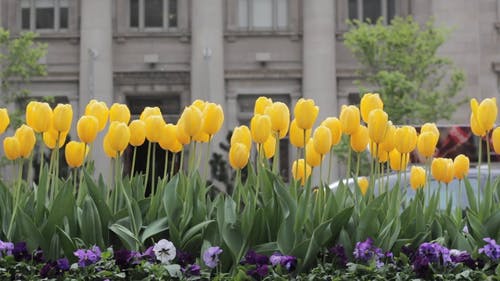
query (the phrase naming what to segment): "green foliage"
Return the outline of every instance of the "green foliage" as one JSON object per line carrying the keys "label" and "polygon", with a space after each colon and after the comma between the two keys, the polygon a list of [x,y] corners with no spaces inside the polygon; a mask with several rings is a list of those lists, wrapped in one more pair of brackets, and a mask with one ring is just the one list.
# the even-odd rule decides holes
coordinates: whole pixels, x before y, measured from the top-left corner
{"label": "green foliage", "polygon": [[435,26],[432,20],[421,26],[410,17],[404,18],[397,17],[392,20],[390,25],[385,25],[381,19],[376,24],[372,24],[356,20],[349,22],[350,30],[344,34],[344,44],[352,53],[362,66],[358,73],[364,80],[357,80],[362,92],[379,92],[384,102],[384,108],[395,124],[410,123],[435,122],[442,119],[449,119],[454,111],[463,101],[456,101],[455,96],[463,88],[465,77],[463,71],[457,68],[450,59],[438,56],[437,51],[447,38],[449,31]]}

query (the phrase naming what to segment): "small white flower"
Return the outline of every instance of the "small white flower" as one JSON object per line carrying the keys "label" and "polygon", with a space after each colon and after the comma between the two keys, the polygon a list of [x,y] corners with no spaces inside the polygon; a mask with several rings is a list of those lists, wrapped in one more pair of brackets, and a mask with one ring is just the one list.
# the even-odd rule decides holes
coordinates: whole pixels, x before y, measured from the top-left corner
{"label": "small white flower", "polygon": [[176,254],[176,249],[172,242],[165,239],[161,239],[159,242],[154,245],[153,250],[157,259],[162,263],[164,264],[168,264],[175,258]]}

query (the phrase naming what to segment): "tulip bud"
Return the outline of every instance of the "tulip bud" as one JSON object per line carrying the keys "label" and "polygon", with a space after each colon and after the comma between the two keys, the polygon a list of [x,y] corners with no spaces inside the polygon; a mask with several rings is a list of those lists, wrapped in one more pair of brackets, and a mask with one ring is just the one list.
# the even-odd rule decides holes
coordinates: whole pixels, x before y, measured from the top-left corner
{"label": "tulip bud", "polygon": [[271,135],[266,141],[263,146],[265,158],[269,159],[273,157],[274,157],[276,148],[276,139],[275,137]]}
{"label": "tulip bud", "polygon": [[176,138],[173,144],[169,149],[172,153],[177,153],[183,150],[183,144],[179,141],[179,137],[178,130],[179,132],[177,125],[173,125],[172,127],[168,125],[167,126],[167,134],[176,136]]}
{"label": "tulip bud", "polygon": [[384,150],[380,149],[380,144],[379,147],[377,150],[377,155],[378,155],[377,159],[379,163],[383,163],[387,162],[389,156],[389,152],[388,152]]}
{"label": "tulip bud", "polygon": [[271,127],[274,132],[278,132],[280,139],[285,137],[288,131],[289,127],[290,119],[290,115],[288,107],[284,103],[280,102],[276,102],[269,106],[265,110],[265,114],[269,116],[271,120]]}
{"label": "tulip bud", "polygon": [[120,152],[123,152],[127,147],[129,143],[130,139],[130,130],[126,123],[117,121],[113,121],[110,125],[108,133],[108,138],[110,146],[113,150]]}
{"label": "tulip bud", "polygon": [[129,124],[130,136],[130,142],[129,140],[130,145],[135,146],[135,147],[140,146],[144,143],[146,134],[146,124],[144,121],[140,120],[134,120]]}
{"label": "tulip bud", "polygon": [[3,144],[5,155],[8,159],[12,161],[18,159],[21,155],[21,146],[17,138],[15,137],[6,137],[4,140]]}
{"label": "tulip bud", "polygon": [[7,109],[3,108],[1,108],[0,111],[0,134],[3,134],[7,128],[10,123],[10,120]]}
{"label": "tulip bud", "polygon": [[360,115],[359,110],[356,106],[352,105],[348,106],[343,106],[340,114],[339,119],[341,123],[342,131],[344,134],[351,135],[357,132],[358,129],[360,125]]}
{"label": "tulip bud", "polygon": [[157,115],[162,116],[162,115],[161,111],[159,107],[145,107],[142,112],[140,116],[140,120],[144,121],[145,122],[148,117],[153,115]]}
{"label": "tulip bud", "polygon": [[198,134],[201,129],[202,129],[201,124],[202,126],[202,113],[197,107],[193,106],[189,106],[184,109],[184,110],[180,118],[182,121],[177,125],[179,125],[179,129],[184,130],[187,135],[192,138],[193,137]]}
{"label": "tulip bud", "polygon": [[446,159],[446,173],[443,180],[444,183],[448,184],[453,180],[455,172],[454,171],[454,165],[453,160],[449,159]]}
{"label": "tulip bud", "polygon": [[37,107],[39,102],[37,101],[31,101],[27,104],[26,109],[25,115],[26,123],[27,125],[33,128],[34,126],[34,120],[36,117],[36,107]]}
{"label": "tulip bud", "polygon": [[196,107],[202,112],[204,111],[206,106],[209,103],[199,99],[196,99],[191,105]]}
{"label": "tulip bud", "polygon": [[424,168],[416,166],[412,166],[410,173],[410,183],[412,190],[416,190],[425,186],[426,181],[426,174]]}
{"label": "tulip bud", "polygon": [[253,141],[260,144],[263,144],[271,134],[271,120],[268,115],[263,115],[257,114],[251,119],[250,126]]}
{"label": "tulip bud", "polygon": [[107,123],[109,114],[109,110],[106,104],[106,103],[98,101],[93,99],[87,105],[85,111],[85,115],[90,115],[96,117],[98,121],[98,131],[102,131],[105,127]]}
{"label": "tulip bud", "polygon": [[494,150],[496,154],[500,154],[500,127],[498,127],[494,129],[492,133],[492,137],[491,137]]}
{"label": "tulip bud", "polygon": [[110,122],[117,121],[122,122],[128,124],[130,120],[130,111],[128,107],[124,104],[114,103],[111,107],[109,111],[109,118]]}
{"label": "tulip bud", "polygon": [[477,118],[476,114],[472,113],[470,117],[470,124],[471,130],[474,135],[479,136],[481,137],[486,135],[486,130],[482,127]]}
{"label": "tulip bud", "polygon": [[161,131],[158,129],[165,125],[165,123],[162,116],[160,115],[150,115],[145,121],[145,133],[147,140],[153,143],[155,143],[159,141],[161,137]]}
{"label": "tulip bud", "polygon": [[251,133],[248,127],[244,125],[241,126],[237,127],[236,127],[233,131],[230,142],[231,147],[232,146],[236,143],[241,143],[245,145],[250,152],[252,138]]}
{"label": "tulip bud", "polygon": [[220,130],[224,121],[224,113],[222,108],[220,105],[213,103],[206,103],[205,107],[203,111],[203,131],[210,136],[212,136]]}
{"label": "tulip bud", "polygon": [[87,148],[86,144],[82,142],[70,141],[66,146],[65,151],[65,155],[66,161],[69,167],[71,168],[75,168],[80,167],[83,163],[87,153]]}
{"label": "tulip bud", "polygon": [[385,139],[385,135],[387,131],[388,123],[388,114],[381,109],[376,108],[371,111],[368,118],[368,129],[369,135],[371,140],[377,144],[380,144]]}
{"label": "tulip bud", "polygon": [[291,122],[290,127],[290,131],[289,136],[291,144],[298,148],[303,148],[304,146],[304,141],[309,139],[311,135],[311,129],[309,129],[305,130],[305,139],[304,136],[304,129],[299,128],[295,119]]}
{"label": "tulip bud", "polygon": [[59,132],[56,130],[52,128],[52,129],[48,131],[43,133],[43,140],[45,144],[49,149],[53,149],[55,148],[57,139],[59,139],[58,149],[59,148],[61,148],[65,143],[68,132]]}
{"label": "tulip bud", "polygon": [[435,133],[428,131],[422,133],[418,136],[417,145],[418,151],[422,156],[427,157],[432,157],[434,154],[436,146],[438,142],[438,137]]}
{"label": "tulip bud", "polygon": [[53,112],[49,104],[44,102],[30,102],[26,112],[26,117],[27,123],[29,119],[28,125],[37,133],[41,133],[45,132],[49,130],[52,124],[53,116]]}
{"label": "tulip bud", "polygon": [[169,135],[169,132],[168,126],[169,126],[173,127],[175,125],[171,124],[165,124],[159,128],[158,129],[160,132],[160,138],[158,142],[160,146],[163,150],[169,150],[169,148],[173,145],[174,141],[177,141],[176,134],[175,136],[175,128],[173,128],[173,132],[171,129],[170,132],[174,133],[173,135]]}
{"label": "tulip bud", "polygon": [[258,98],[257,97],[254,108],[254,115],[257,114],[261,114],[261,115],[265,113],[265,109],[269,106],[273,105],[271,104],[273,103],[271,98],[267,98],[267,97],[262,96]]}
{"label": "tulip bud", "polygon": [[312,138],[310,138],[307,143],[306,146],[306,163],[312,167],[314,167],[321,165],[322,155],[317,152],[314,147],[314,143]]}
{"label": "tulip bud", "polygon": [[67,132],[70,130],[72,122],[73,114],[73,112],[71,104],[59,104],[54,108],[53,115],[53,127],[56,131],[61,132]]}
{"label": "tulip bud", "polygon": [[405,126],[398,128],[395,132],[395,136],[394,141],[395,147],[399,152],[404,154],[412,152],[415,148],[417,143],[417,136],[415,128],[411,126]]}
{"label": "tulip bud", "polygon": [[360,177],[357,182],[358,185],[361,193],[364,197],[367,191],[369,186],[369,182],[367,178],[365,177]]}
{"label": "tulip bud", "polygon": [[485,98],[479,105],[477,109],[477,119],[479,122],[482,128],[486,131],[490,131],[494,126],[498,113],[496,101],[496,98]]}
{"label": "tulip bud", "polygon": [[294,161],[292,165],[292,173],[293,177],[295,180],[299,180],[301,181],[301,185],[304,185],[306,180],[309,178],[312,172],[312,168],[306,163],[304,159],[299,159],[295,161]]}
{"label": "tulip bud", "polygon": [[329,153],[331,146],[331,133],[329,129],[325,126],[320,126],[315,129],[315,131],[313,137],[313,144],[315,149],[319,154],[324,155],[328,153]]}
{"label": "tulip bud", "polygon": [[383,141],[379,145],[377,149],[380,151],[384,151],[387,153],[388,153],[394,149],[394,138],[395,136],[396,128],[389,120],[387,130]]}
{"label": "tulip bud", "polygon": [[109,137],[109,133],[107,134],[106,134],[103,140],[103,149],[106,155],[111,158],[116,158],[118,153],[117,151],[113,149],[110,143]]}
{"label": "tulip bud", "polygon": [[424,133],[425,132],[429,132],[434,133],[437,137],[439,140],[440,133],[435,123],[427,123],[423,124],[420,130],[420,134]]}
{"label": "tulip bud", "polygon": [[352,149],[357,152],[359,153],[365,151],[368,145],[369,141],[369,136],[368,129],[364,126],[359,124],[359,128],[356,133],[352,134],[350,140],[350,144]]}
{"label": "tulip bud", "polygon": [[431,168],[431,173],[434,178],[438,181],[442,182],[447,183],[451,182],[453,180],[454,172],[453,162],[451,159],[445,158],[436,158],[432,161]]}
{"label": "tulip bud", "polygon": [[92,143],[95,139],[97,135],[99,128],[99,124],[98,119],[94,116],[90,115],[86,115],[81,117],[77,123],[77,133],[81,141],[87,144]]}
{"label": "tulip bud", "polygon": [[383,103],[381,99],[377,93],[373,94],[374,93],[368,93],[364,94],[360,102],[360,106],[361,114],[363,121],[368,124],[369,122],[369,116],[371,111],[375,109],[378,109],[383,110]]}
{"label": "tulip bud", "polygon": [[311,129],[316,121],[317,116],[319,112],[319,107],[315,105],[314,100],[301,98],[297,102],[294,109],[294,114],[297,121],[297,126],[302,129]]}
{"label": "tulip bud", "polygon": [[36,139],[34,131],[31,127],[28,126],[23,124],[22,126],[17,129],[14,136],[18,139],[20,146],[20,156],[26,158],[28,158],[34,148],[36,141]]}
{"label": "tulip bud", "polygon": [[207,143],[209,141],[210,137],[207,133],[201,130],[196,135],[192,137],[192,140],[201,143]]}
{"label": "tulip bud", "polygon": [[455,157],[453,165],[454,177],[460,180],[462,180],[468,174],[469,170],[469,164],[470,162],[468,157],[462,154],[460,154]]}
{"label": "tulip bud", "polygon": [[249,157],[249,152],[245,144],[237,143],[230,147],[229,155],[229,159],[230,165],[234,168],[232,169],[238,170],[243,168],[247,165]]}
{"label": "tulip bud", "polygon": [[321,125],[325,126],[329,129],[331,134],[332,146],[333,146],[337,145],[340,141],[342,136],[342,131],[341,124],[338,118],[332,117],[327,117],[321,124]]}
{"label": "tulip bud", "polygon": [[390,165],[392,170],[397,171],[401,171],[406,170],[409,160],[409,155],[407,154],[402,154],[394,148],[389,154]]}
{"label": "tulip bud", "polygon": [[177,140],[183,145],[189,144],[191,140],[189,136],[185,131],[185,130],[180,127],[184,126],[185,125],[180,125],[184,122],[180,117],[176,125],[176,132]]}
{"label": "tulip bud", "polygon": [[476,98],[472,98],[470,101],[470,103],[471,113],[476,115],[477,117],[477,110],[479,106],[479,104]]}

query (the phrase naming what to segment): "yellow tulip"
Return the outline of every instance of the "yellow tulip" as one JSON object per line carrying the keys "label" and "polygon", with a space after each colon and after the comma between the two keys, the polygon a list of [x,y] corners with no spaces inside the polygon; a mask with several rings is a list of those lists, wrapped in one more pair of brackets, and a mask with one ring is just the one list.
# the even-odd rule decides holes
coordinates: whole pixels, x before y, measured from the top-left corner
{"label": "yellow tulip", "polygon": [[207,143],[209,141],[210,137],[210,135],[205,132],[200,130],[195,136],[193,136],[192,140],[201,143]]}
{"label": "yellow tulip", "polygon": [[3,144],[5,155],[10,161],[18,159],[21,155],[21,146],[17,138],[15,137],[6,137],[4,140]]}
{"label": "yellow tulip", "polygon": [[172,153],[177,153],[183,150],[183,145],[179,140],[177,132],[178,130],[177,125],[174,125],[171,127],[167,125],[167,130],[168,128],[167,134],[176,136],[175,140],[173,144],[169,149]]}
{"label": "yellow tulip", "polygon": [[245,145],[250,152],[252,138],[251,133],[248,127],[244,125],[237,127],[235,127],[231,136],[230,143],[231,146],[235,144],[236,143],[241,143]]}
{"label": "yellow tulip", "polygon": [[337,145],[340,141],[342,136],[342,131],[341,124],[338,118],[332,117],[328,117],[320,124],[324,126],[325,126],[330,130],[332,146],[333,146]]}
{"label": "yellow tulip", "polygon": [[369,116],[372,110],[377,109],[383,110],[383,103],[378,93],[365,93],[361,99],[360,104],[360,109],[362,118],[364,122],[368,124],[369,122]]}
{"label": "yellow tulip", "polygon": [[394,143],[395,147],[399,152],[404,154],[412,152],[415,148],[417,143],[417,134],[415,128],[411,126],[403,126],[395,130]]}
{"label": "yellow tulip", "polygon": [[342,106],[342,107],[339,119],[341,123],[342,132],[347,135],[351,135],[355,133],[356,133],[360,126],[360,115],[359,110],[355,105],[345,106],[346,105]]}
{"label": "yellow tulip", "polygon": [[332,140],[331,142],[331,133],[329,129],[325,126],[320,126],[315,129],[315,131],[313,137],[313,144],[315,149],[319,154],[324,155],[330,152]]}
{"label": "yellow tulip", "polygon": [[116,158],[118,153],[117,151],[113,149],[110,143],[110,138],[109,134],[110,133],[106,134],[103,140],[103,149],[106,155],[111,158]]}
{"label": "yellow tulip", "polygon": [[436,125],[435,123],[427,123],[423,124],[420,130],[420,134],[424,133],[425,132],[429,132],[434,133],[437,137],[439,139],[440,134],[439,130]]}
{"label": "yellow tulip", "polygon": [[274,157],[276,148],[276,139],[275,137],[271,135],[266,141],[263,146],[265,158],[269,159],[273,157]]}
{"label": "yellow tulip", "polygon": [[410,173],[410,183],[412,190],[416,190],[425,186],[426,181],[426,173],[424,168],[416,166],[412,166]]}
{"label": "yellow tulip", "polygon": [[179,125],[179,129],[184,130],[187,135],[192,138],[193,137],[199,133],[202,128],[201,126],[202,124],[202,113],[197,107],[193,106],[189,106],[184,109],[184,110],[179,120],[183,120],[177,125]]}
{"label": "yellow tulip", "polygon": [[398,150],[394,149],[389,153],[389,155],[390,165],[392,170],[397,171],[405,171],[409,161],[409,155],[407,154],[401,154]]}
{"label": "yellow tulip", "polygon": [[3,108],[1,108],[0,111],[0,134],[3,134],[7,128],[10,123],[10,120],[7,109]]}
{"label": "yellow tulip", "polygon": [[25,158],[29,157],[35,145],[36,141],[36,139],[34,131],[31,127],[28,126],[23,124],[15,132],[14,138],[15,136],[18,140],[20,145],[20,156]]}
{"label": "yellow tulip", "polygon": [[385,139],[385,135],[387,131],[388,123],[388,114],[381,109],[377,108],[371,111],[369,115],[367,125],[368,123],[368,129],[369,135],[371,140],[377,144],[380,144]]}
{"label": "yellow tulip", "polygon": [[65,155],[66,161],[69,167],[71,168],[75,168],[80,167],[83,163],[87,153],[87,148],[86,144],[82,142],[70,141],[66,146],[65,151]]}
{"label": "yellow tulip", "polygon": [[133,120],[129,125],[130,135],[130,139],[129,141],[130,145],[135,146],[135,147],[140,146],[144,143],[146,134],[146,123],[143,121],[139,119],[140,120]]}
{"label": "yellow tulip", "polygon": [[443,182],[447,184],[451,182],[453,180],[455,172],[454,171],[454,165],[453,160],[449,159],[446,159],[446,173],[444,177]]}
{"label": "yellow tulip", "polygon": [[468,157],[462,154],[460,154],[455,157],[453,164],[454,177],[460,180],[461,180],[466,176],[468,175],[469,170],[470,162]]}
{"label": "yellow tulip", "polygon": [[145,122],[148,117],[153,115],[157,115],[162,116],[162,115],[161,111],[159,107],[145,107],[141,113],[140,117],[139,119]]}
{"label": "yellow tulip", "polygon": [[257,114],[264,114],[267,107],[272,105],[272,103],[273,103],[271,98],[263,97],[265,96],[261,96],[255,101],[254,110],[254,115]]}
{"label": "yellow tulip", "polygon": [[113,121],[110,125],[108,133],[108,138],[110,146],[113,150],[120,152],[123,152],[127,147],[129,143],[131,134],[129,128],[126,123],[117,121]]}
{"label": "yellow tulip", "polygon": [[129,108],[124,104],[114,103],[111,107],[109,111],[109,118],[110,122],[117,121],[122,122],[128,124],[131,116]]}
{"label": "yellow tulip", "polygon": [[265,110],[265,114],[269,116],[271,120],[271,127],[273,131],[278,133],[280,139],[285,137],[288,131],[289,127],[290,119],[290,115],[288,107],[284,103],[280,102],[276,102],[269,106]]}
{"label": "yellow tulip", "polygon": [[204,111],[206,106],[208,103],[202,100],[198,99],[196,99],[191,105],[195,106],[196,107],[202,112]]}
{"label": "yellow tulip", "polygon": [[68,132],[59,132],[52,128],[50,130],[43,133],[43,140],[45,144],[49,149],[53,149],[55,148],[57,139],[59,139],[58,149],[59,148],[61,148],[65,143]]}
{"label": "yellow tulip", "polygon": [[445,158],[436,158],[432,161],[431,168],[431,173],[434,178],[438,181],[442,182],[447,183],[451,182],[453,180],[454,172],[453,162],[451,159]]}
{"label": "yellow tulip", "polygon": [[321,165],[322,155],[317,152],[314,147],[314,143],[312,138],[310,138],[307,143],[306,146],[306,163],[312,167],[314,167]]}
{"label": "yellow tulip", "polygon": [[297,122],[295,118],[291,123],[290,126],[290,131],[289,136],[291,144],[298,148],[303,148],[304,146],[304,141],[309,139],[311,135],[311,129],[309,129],[305,130],[305,139],[304,136],[304,129],[302,129],[297,126]]}
{"label": "yellow tulip", "polygon": [[394,138],[396,130],[396,127],[391,123],[393,122],[389,121],[388,124],[387,130],[383,141],[379,145],[377,149],[379,150],[377,151],[384,151],[387,153],[388,153],[394,149]]}
{"label": "yellow tulip", "polygon": [[236,143],[230,147],[229,156],[229,160],[230,164],[233,168],[234,169],[238,170],[243,168],[247,165],[249,157],[249,152],[245,144],[240,143]]}
{"label": "yellow tulip", "polygon": [[250,128],[252,136],[253,141],[260,144],[263,144],[271,134],[271,120],[268,115],[265,115],[255,114],[251,120],[250,124]]}
{"label": "yellow tulip", "polygon": [[304,159],[299,159],[295,161],[294,161],[292,165],[292,175],[294,179],[298,181],[299,180],[301,181],[301,185],[304,185],[306,180],[309,178],[312,172],[312,168],[308,165]]}
{"label": "yellow tulip", "polygon": [[159,141],[161,137],[161,131],[158,129],[164,126],[165,122],[162,116],[160,115],[151,115],[146,119],[145,124],[145,131],[146,139],[150,142],[155,143]]}
{"label": "yellow tulip", "polygon": [[470,103],[471,113],[476,115],[477,117],[477,110],[479,106],[479,104],[477,100],[478,99],[472,98],[470,101]]}
{"label": "yellow tulip", "polygon": [[61,132],[67,132],[70,130],[72,122],[73,116],[73,110],[71,104],[59,104],[54,108],[53,113],[53,127],[56,131]]}
{"label": "yellow tulip", "polygon": [[500,154],[500,127],[498,127],[494,129],[492,133],[492,140],[494,151],[497,153],[495,154]]}
{"label": "yellow tulip", "polygon": [[367,191],[369,186],[369,182],[367,178],[365,177],[360,177],[357,182],[358,185],[360,189],[360,191],[363,196],[365,195]]}
{"label": "yellow tulip", "polygon": [[177,139],[176,133],[176,129],[175,125],[171,124],[166,124],[160,129],[161,131],[161,137],[159,141],[159,144],[162,149],[172,151],[180,145],[182,146]]}
{"label": "yellow tulip", "polygon": [[369,141],[369,136],[368,129],[364,126],[359,124],[359,128],[356,133],[352,134],[350,140],[350,144],[352,149],[357,152],[359,153],[365,151],[368,145]]}
{"label": "yellow tulip", "polygon": [[87,105],[85,109],[85,115],[90,115],[96,117],[98,121],[98,131],[102,131],[105,127],[107,123],[109,115],[109,110],[105,102],[99,101],[92,99]]}
{"label": "yellow tulip", "polygon": [[386,151],[379,148],[378,147],[377,152],[378,156],[377,159],[379,163],[383,163],[387,162],[389,156],[389,152]]}
{"label": "yellow tulip", "polygon": [[498,113],[497,105],[496,102],[496,98],[485,98],[479,105],[477,109],[477,119],[484,130],[489,131],[493,129]]}
{"label": "yellow tulip", "polygon": [[183,125],[180,124],[184,121],[180,118],[179,119],[176,125],[175,124],[176,130],[176,136],[178,141],[183,145],[189,144],[191,140],[189,135],[186,133],[184,129],[180,129]]}
{"label": "yellow tulip", "polygon": [[[26,117],[27,123],[34,131],[38,133],[42,133],[48,131],[51,127],[53,119],[53,112],[49,104],[44,102],[30,102],[30,106],[28,106],[29,110],[26,111]],[[29,124],[28,122],[29,119]]]}
{"label": "yellow tulip", "polygon": [[294,109],[294,115],[297,122],[297,126],[302,129],[311,129],[315,122],[319,112],[319,107],[315,105],[314,100],[308,99],[300,98],[297,102]]}
{"label": "yellow tulip", "polygon": [[87,144],[92,143],[95,139],[97,135],[99,128],[99,123],[98,119],[94,116],[90,115],[86,115],[81,117],[77,123],[77,133],[81,141]]}
{"label": "yellow tulip", "polygon": [[482,137],[486,135],[487,131],[482,127],[478,120],[476,116],[476,114],[472,113],[470,117],[470,124],[471,130],[474,135]]}
{"label": "yellow tulip", "polygon": [[435,133],[428,131],[422,133],[418,136],[417,145],[418,150],[419,154],[425,157],[432,157],[434,154],[436,146],[438,142],[438,137]]}
{"label": "yellow tulip", "polygon": [[203,122],[202,131],[210,136],[212,136],[220,130],[224,121],[224,113],[222,108],[220,105],[213,103],[206,103],[205,107],[203,111]]}

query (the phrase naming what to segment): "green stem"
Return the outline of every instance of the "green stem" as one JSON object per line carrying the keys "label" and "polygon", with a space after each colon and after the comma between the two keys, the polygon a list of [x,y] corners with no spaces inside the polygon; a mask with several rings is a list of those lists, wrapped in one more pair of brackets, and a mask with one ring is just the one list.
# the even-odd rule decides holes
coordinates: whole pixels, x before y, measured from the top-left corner
{"label": "green stem", "polygon": [[350,177],[351,158],[351,152],[352,154],[351,150],[352,150],[350,146],[348,146],[348,155],[346,171],[346,184],[347,182],[347,181]]}
{"label": "green stem", "polygon": [[203,176],[204,183],[206,184],[208,175],[208,172],[209,160],[211,149],[211,144],[212,138],[213,137],[209,136],[209,139],[207,148],[205,158],[205,162]]}
{"label": "green stem", "polygon": [[331,180],[331,170],[333,154],[333,147],[332,147],[329,154],[328,169],[327,184],[330,184]]}
{"label": "green stem", "polygon": [[44,164],[44,148],[43,150],[44,146],[42,145],[40,145],[40,150],[39,155],[40,153],[40,159],[39,172],[38,181],[40,182],[41,177],[42,175]]}
{"label": "green stem", "polygon": [[477,179],[478,183],[478,194],[477,203],[478,209],[480,205],[481,191],[481,169],[482,151],[482,139],[483,138],[479,137],[478,157],[478,175]]}
{"label": "green stem", "polygon": [[152,142],[148,141],[147,159],[146,166],[146,174],[144,184],[145,187],[147,187],[149,174],[150,159],[151,153],[151,143]]}
{"label": "green stem", "polygon": [[304,175],[303,173],[304,179],[307,174],[307,166],[306,149],[306,144],[307,146],[306,139],[306,131],[308,130],[304,129],[303,129],[304,151]]}
{"label": "green stem", "polygon": [[27,186],[31,186],[32,181],[33,167],[33,161],[34,155],[33,151],[30,155],[29,160],[28,172],[26,180],[27,184],[28,183],[30,184]]}
{"label": "green stem", "polygon": [[275,154],[273,158],[273,166],[272,171],[273,169],[274,174],[279,175],[279,165],[280,145],[279,147],[280,141],[279,136],[279,132],[276,132],[275,137],[276,141],[275,146]]}
{"label": "green stem", "polygon": [[7,240],[9,241],[13,241],[12,233],[13,229],[13,225],[17,215],[18,209],[19,200],[21,187],[22,187],[22,181],[23,163],[22,159],[18,161],[17,161],[19,166],[18,167],[18,180],[16,189],[14,195],[14,206],[13,213],[10,220],[7,233]]}
{"label": "green stem", "polygon": [[173,175],[175,163],[176,161],[176,157],[177,153],[173,153],[172,160],[171,164],[170,171],[169,179],[171,179]]}
{"label": "green stem", "polygon": [[168,150],[166,150],[165,153],[164,171],[163,175],[163,179],[166,179],[168,167]]}
{"label": "green stem", "polygon": [[153,195],[155,194],[156,184],[155,170],[156,164],[156,143],[153,143],[152,146],[153,150],[152,155],[152,164],[151,168],[152,168],[151,186],[151,195]]}
{"label": "green stem", "polygon": [[487,183],[490,182],[491,176],[491,164],[490,147],[490,143],[489,130],[486,135],[487,152],[487,156],[488,172]]}
{"label": "green stem", "polygon": [[130,176],[131,180],[134,175],[135,171],[136,154],[137,152],[137,147],[135,146],[134,145],[133,154],[132,163]]}
{"label": "green stem", "polygon": [[180,162],[179,171],[182,171],[183,169],[184,153],[184,149],[182,149],[181,152],[180,158]]}
{"label": "green stem", "polygon": [[356,168],[355,175],[354,179],[357,181],[359,175],[360,165],[360,157],[361,153],[357,153],[357,157]]}

